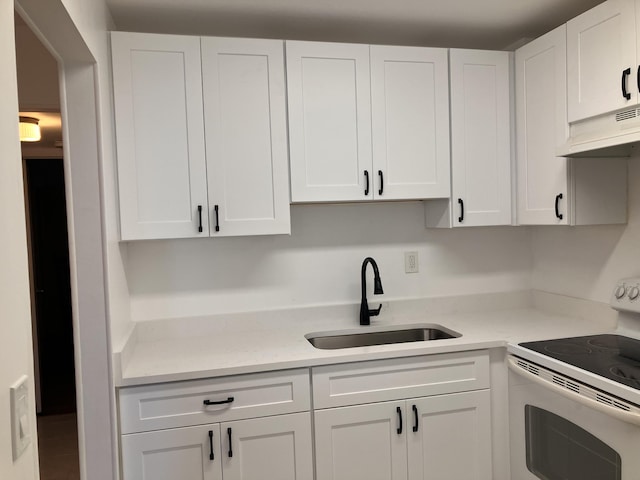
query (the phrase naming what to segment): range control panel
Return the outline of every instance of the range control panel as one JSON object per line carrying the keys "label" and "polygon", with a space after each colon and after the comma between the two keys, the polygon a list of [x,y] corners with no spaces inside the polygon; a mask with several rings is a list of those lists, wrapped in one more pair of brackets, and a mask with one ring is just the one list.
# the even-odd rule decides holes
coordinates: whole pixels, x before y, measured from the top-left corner
{"label": "range control panel", "polygon": [[640,313],[640,277],[633,277],[620,280],[615,285],[610,301],[611,307],[617,310]]}

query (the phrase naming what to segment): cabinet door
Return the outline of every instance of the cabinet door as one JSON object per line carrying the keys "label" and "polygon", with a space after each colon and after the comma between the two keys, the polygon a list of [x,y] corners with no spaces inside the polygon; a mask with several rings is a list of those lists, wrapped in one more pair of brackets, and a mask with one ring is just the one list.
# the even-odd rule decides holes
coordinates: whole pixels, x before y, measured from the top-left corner
{"label": "cabinet door", "polygon": [[510,96],[510,60],[508,52],[469,50],[450,50],[452,165],[453,226],[506,225],[511,223],[511,119]]}
{"label": "cabinet door", "polygon": [[222,480],[222,458],[220,444],[220,428],[218,424],[181,428],[125,435],[122,436],[122,462],[123,480]]}
{"label": "cabinet door", "polygon": [[[286,45],[292,202],[367,200],[373,197],[371,162],[371,132],[369,46],[365,45],[287,41]],[[366,191],[365,170],[369,176],[370,188]]]}
{"label": "cabinet door", "polygon": [[[407,476],[406,437],[405,418],[399,419],[407,413],[404,411],[405,401],[398,401],[320,410],[315,412],[315,422],[316,476],[317,480],[405,480]],[[403,429],[398,433],[399,428]]]}
{"label": "cabinet door", "polygon": [[[573,122],[637,104],[636,59],[636,51],[635,0],[609,0],[571,20],[567,24],[568,99],[568,120]],[[628,98],[625,98],[623,90],[628,92]]]}
{"label": "cabinet door", "polygon": [[209,205],[212,236],[258,235],[263,234],[290,234],[288,158],[287,147],[283,41],[227,38],[202,38],[202,67]]}
{"label": "cabinet door", "polygon": [[490,392],[486,390],[430,397],[407,401],[407,409],[410,415],[408,423],[408,450],[409,480],[492,480],[492,470]]}
{"label": "cabinet door", "polygon": [[516,51],[516,94],[517,182],[518,224],[568,224],[567,160],[556,156],[556,148],[565,143],[568,137],[568,125],[566,119],[566,43],[565,26],[562,26],[524,46]]}
{"label": "cabinet door", "polygon": [[[112,45],[115,121],[121,228],[122,240],[208,236],[206,175],[202,103],[202,82],[199,38],[191,37],[113,32]],[[203,210],[200,224],[199,206]]]}
{"label": "cabinet door", "polygon": [[448,197],[450,192],[449,105],[447,49],[383,46],[371,46],[371,89],[373,144],[373,167],[375,179],[374,195],[379,199],[416,199]]}
{"label": "cabinet door", "polygon": [[310,413],[297,413],[299,414],[284,415],[223,423],[221,431],[224,436],[223,466],[224,480],[262,480],[267,479],[290,480],[313,480],[312,444],[310,418]]}

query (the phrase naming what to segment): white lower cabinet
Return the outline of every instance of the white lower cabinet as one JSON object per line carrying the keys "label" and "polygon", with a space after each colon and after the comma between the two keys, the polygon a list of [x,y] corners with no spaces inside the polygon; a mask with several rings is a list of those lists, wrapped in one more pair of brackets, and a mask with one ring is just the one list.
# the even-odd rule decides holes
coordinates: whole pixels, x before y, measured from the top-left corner
{"label": "white lower cabinet", "polygon": [[251,419],[221,424],[223,450],[222,455],[223,480],[260,480],[267,479],[290,480],[313,480],[313,469],[310,413],[305,413]]}
{"label": "white lower cabinet", "polygon": [[490,399],[489,390],[484,390],[391,402],[385,402],[315,411],[316,464],[317,480],[397,480],[401,479],[418,480],[490,480],[492,476],[491,447]]}
{"label": "white lower cabinet", "polygon": [[123,388],[119,391],[122,480],[259,480],[267,479],[288,480],[313,480],[313,462],[309,380],[309,369],[293,370]]}
{"label": "white lower cabinet", "polygon": [[405,401],[397,401],[328,409],[315,412],[316,468],[317,480],[407,480],[406,437],[397,433],[399,428],[398,409],[404,409]]}
{"label": "white lower cabinet", "polygon": [[[122,480],[492,480],[492,466],[489,355],[487,351],[464,352],[360,362],[280,371],[122,388],[119,392]],[[314,411],[312,424],[310,384],[313,386]]]}
{"label": "white lower cabinet", "polygon": [[437,480],[489,480],[493,478],[492,471],[490,390],[477,391],[429,397],[412,400],[407,400],[407,442],[409,471],[408,480],[432,479]]}
{"label": "white lower cabinet", "polygon": [[123,479],[150,480],[222,480],[220,440],[220,424],[215,424],[125,435],[122,438],[122,463]]}
{"label": "white lower cabinet", "polygon": [[488,351],[475,351],[398,359],[380,360],[312,368],[314,412],[316,467],[316,480],[491,480],[493,476],[489,364]]}
{"label": "white lower cabinet", "polygon": [[141,480],[256,480],[266,478],[285,480],[313,480],[310,413],[293,414],[244,420],[224,423],[172,429],[126,435],[122,439],[122,450],[123,478]]}

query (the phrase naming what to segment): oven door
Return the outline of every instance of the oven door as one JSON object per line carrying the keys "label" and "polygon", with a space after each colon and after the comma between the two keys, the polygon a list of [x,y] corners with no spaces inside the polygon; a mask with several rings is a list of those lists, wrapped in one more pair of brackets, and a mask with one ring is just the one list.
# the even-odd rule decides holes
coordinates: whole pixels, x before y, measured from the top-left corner
{"label": "oven door", "polygon": [[619,413],[614,410],[612,416],[606,412],[607,406],[588,406],[573,392],[564,393],[555,386],[548,387],[536,379],[529,378],[529,374],[510,362],[509,385],[509,401],[511,457],[511,480],[640,480],[640,428],[636,414]]}

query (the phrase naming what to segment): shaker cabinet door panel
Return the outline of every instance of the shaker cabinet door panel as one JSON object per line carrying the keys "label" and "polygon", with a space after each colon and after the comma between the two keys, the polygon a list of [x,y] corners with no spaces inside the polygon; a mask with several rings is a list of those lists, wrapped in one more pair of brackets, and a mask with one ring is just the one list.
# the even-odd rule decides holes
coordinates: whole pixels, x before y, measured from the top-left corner
{"label": "shaker cabinet door panel", "polygon": [[415,199],[447,197],[450,191],[449,110],[448,65],[447,50],[436,48],[381,46],[371,46],[371,94],[372,110],[374,194],[377,199]]}
{"label": "shaker cabinet door panel", "polygon": [[[511,112],[510,93],[511,81],[509,52],[461,50],[450,50],[451,90],[452,180],[452,204],[455,212],[453,226],[511,225]],[[458,213],[457,208],[465,208]]]}
{"label": "shaker cabinet door panel", "polygon": [[310,412],[259,418],[226,423],[221,424],[221,432],[223,436],[223,466],[224,480],[262,480],[266,479],[289,480],[313,480],[313,460]]}
{"label": "shaker cabinet door panel", "polygon": [[212,236],[228,236],[290,233],[288,165],[283,41],[277,40],[265,40],[226,38],[202,38],[202,66],[209,205]]}
{"label": "shaker cabinet door panel", "polygon": [[371,123],[370,98],[369,46],[365,45],[288,41],[286,45],[291,171],[292,202],[368,200],[372,198],[372,186],[365,196],[366,170],[372,182],[371,161]]}
{"label": "shaker cabinet door panel", "polygon": [[568,137],[568,125],[566,119],[566,46],[565,25],[516,50],[516,93],[517,159],[518,223],[525,225],[537,224],[542,225],[568,224],[568,182],[567,159],[556,156],[556,149],[565,143]]}
{"label": "shaker cabinet door panel", "polygon": [[476,391],[407,400],[407,408],[409,417],[408,450],[409,480],[492,480],[491,425],[490,396],[489,390]]}
{"label": "shaker cabinet door panel", "polygon": [[220,431],[219,424],[156,431],[126,435],[122,435],[122,462],[123,480],[222,480],[222,458],[220,444]]}
{"label": "shaker cabinet door panel", "polygon": [[[635,0],[609,0],[567,22],[568,100],[568,120],[572,122],[603,114],[637,104],[638,94],[636,77],[637,71],[636,49]],[[625,90],[629,95],[624,96]]]}
{"label": "shaker cabinet door panel", "polygon": [[[316,480],[407,480],[406,436],[406,418],[399,419],[398,408],[403,415],[405,402],[399,401],[319,410],[315,412],[316,460]],[[400,426],[403,430],[398,433]]]}
{"label": "shaker cabinet door panel", "polygon": [[199,37],[113,32],[112,37],[113,72],[121,226],[122,240],[208,236],[206,173],[202,108],[202,85]]}

